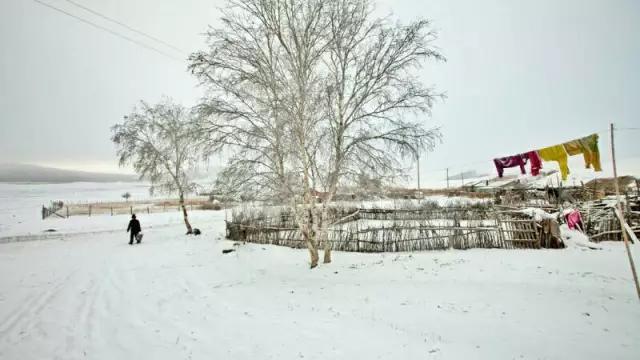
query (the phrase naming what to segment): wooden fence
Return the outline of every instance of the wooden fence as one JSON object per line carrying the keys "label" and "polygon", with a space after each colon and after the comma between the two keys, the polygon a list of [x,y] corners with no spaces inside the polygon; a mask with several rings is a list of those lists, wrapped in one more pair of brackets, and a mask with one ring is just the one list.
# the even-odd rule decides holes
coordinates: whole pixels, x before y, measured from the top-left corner
{"label": "wooden fence", "polygon": [[65,215],[61,214],[61,210],[63,210],[63,206],[64,206],[63,202],[59,201],[53,201],[48,207],[43,205],[42,208],[42,218],[43,220],[49,217],[54,216],[62,218],[68,217],[68,208]]}
{"label": "wooden fence", "polygon": [[440,208],[428,209],[358,209],[360,215],[360,219],[373,220],[429,220],[446,219],[450,220],[463,219],[483,220],[492,218],[495,210],[484,207],[480,208],[468,207],[453,208],[439,207]]}
{"label": "wooden fence", "polygon": [[[435,220],[466,220],[480,221],[495,218],[495,209],[486,206],[456,207],[444,207],[437,206],[426,208],[402,209],[367,208],[349,207],[331,207],[328,212],[326,221],[330,223],[349,217],[349,221],[362,220],[414,221]],[[297,225],[291,210],[285,207],[275,207],[271,212],[256,208],[236,209],[232,212],[232,223],[262,227],[293,228]]]}
{"label": "wooden fence", "polygon": [[[608,241],[622,241],[622,230],[620,225],[620,221],[615,215],[615,211],[612,207],[601,211],[593,211],[587,212],[586,217],[585,231],[590,235],[591,240],[595,242]],[[630,231],[634,233],[637,237],[640,233],[640,214],[633,212],[627,212],[625,215],[625,220],[630,226]]]}
{"label": "wooden fence", "polygon": [[[492,223],[483,222],[483,226],[463,226],[457,218],[452,225],[432,225],[427,221],[413,225],[399,223],[390,226],[362,227],[359,221],[355,220],[329,228],[327,238],[333,250],[359,252],[393,252],[482,248],[520,249],[525,248],[537,249],[541,247],[542,229],[535,221],[515,218],[500,218],[496,217]],[[227,238],[232,240],[286,246],[294,248],[306,248],[306,243],[297,227],[276,227],[258,226],[228,222],[226,224]],[[471,225],[479,219],[475,219],[465,221]],[[376,216],[380,214],[389,214],[385,212],[375,212]],[[320,248],[325,245],[321,241]]]}
{"label": "wooden fence", "polygon": [[[52,205],[48,207],[42,206],[42,219],[53,216],[64,218],[83,215],[85,216],[104,215],[145,214],[169,212],[178,212],[182,210],[176,200],[172,199],[155,199],[147,201],[111,202],[72,203],[52,202]],[[214,208],[214,204],[210,203],[207,198],[194,198],[185,200],[185,205],[188,210],[218,210],[222,207]]]}
{"label": "wooden fence", "polygon": [[[616,215],[613,207],[605,202],[601,201],[593,201],[580,206],[580,211],[582,215],[586,234],[590,235],[591,240],[595,242],[608,241],[622,241],[622,230],[620,225],[620,221]],[[625,221],[629,226],[629,231],[638,237],[640,234],[640,212],[633,209],[640,200],[640,196],[627,196],[625,200],[626,209],[625,214]]]}

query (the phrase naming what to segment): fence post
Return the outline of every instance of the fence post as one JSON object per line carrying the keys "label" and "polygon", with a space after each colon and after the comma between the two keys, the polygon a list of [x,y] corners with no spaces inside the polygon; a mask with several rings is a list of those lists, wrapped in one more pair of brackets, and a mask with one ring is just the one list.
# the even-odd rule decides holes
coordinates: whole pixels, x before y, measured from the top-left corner
{"label": "fence post", "polygon": [[394,237],[393,244],[393,251],[396,252],[398,251],[398,237]]}
{"label": "fence post", "polygon": [[496,234],[498,246],[502,248],[507,248],[504,239],[502,229],[502,227],[499,216],[496,212],[495,216],[496,228]]}
{"label": "fence post", "polygon": [[356,248],[357,252],[360,252],[359,235],[358,231],[359,227],[358,228],[358,224],[356,221],[355,228],[355,232],[354,232],[356,239]]}
{"label": "fence post", "polygon": [[45,215],[46,209],[44,205],[42,207],[42,217],[43,221],[45,219]]}
{"label": "fence post", "polygon": [[69,218],[69,209],[67,205],[66,208],[66,217]]}
{"label": "fence post", "polygon": [[132,206],[130,206],[130,215],[134,214],[133,213]]}
{"label": "fence post", "polygon": [[88,207],[88,215],[90,218],[91,214],[92,207],[90,204]]}
{"label": "fence post", "polygon": [[147,213],[150,214],[150,210],[148,205],[147,208]]}
{"label": "fence post", "polygon": [[113,207],[110,207],[110,213],[112,217],[113,215]]}

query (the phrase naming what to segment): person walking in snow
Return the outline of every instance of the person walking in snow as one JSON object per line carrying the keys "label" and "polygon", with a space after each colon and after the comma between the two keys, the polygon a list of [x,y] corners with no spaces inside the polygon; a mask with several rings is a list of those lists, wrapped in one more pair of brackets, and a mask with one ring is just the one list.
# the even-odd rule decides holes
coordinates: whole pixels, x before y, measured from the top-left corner
{"label": "person walking in snow", "polygon": [[[127,231],[128,232],[130,232],[130,239],[129,244],[132,245],[134,240],[141,231],[141,226],[139,220],[136,219],[136,215],[134,214],[133,214],[128,226]],[[138,244],[139,242],[140,244],[140,240],[136,239]]]}

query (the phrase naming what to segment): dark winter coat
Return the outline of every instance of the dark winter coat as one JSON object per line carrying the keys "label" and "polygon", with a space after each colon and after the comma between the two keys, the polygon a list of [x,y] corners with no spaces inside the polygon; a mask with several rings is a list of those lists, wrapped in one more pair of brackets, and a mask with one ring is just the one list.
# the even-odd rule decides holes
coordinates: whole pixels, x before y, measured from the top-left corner
{"label": "dark winter coat", "polygon": [[127,230],[127,231],[131,231],[134,234],[140,233],[141,231],[141,227],[140,222],[136,219],[132,219],[129,223]]}

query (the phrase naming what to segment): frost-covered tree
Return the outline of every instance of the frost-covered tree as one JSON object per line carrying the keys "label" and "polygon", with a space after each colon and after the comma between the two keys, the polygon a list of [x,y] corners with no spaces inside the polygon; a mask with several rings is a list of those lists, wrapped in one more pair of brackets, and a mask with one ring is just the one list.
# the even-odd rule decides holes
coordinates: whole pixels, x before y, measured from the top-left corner
{"label": "frost-covered tree", "polygon": [[322,119],[322,76],[317,71],[326,42],[322,35],[327,19],[324,15],[324,2],[319,0],[299,1],[275,1],[242,0],[230,2],[223,12],[221,28],[208,30],[209,50],[192,54],[190,68],[209,92],[201,107],[202,115],[209,115],[203,126],[215,150],[221,146],[231,153],[229,164],[221,174],[225,183],[235,183],[246,192],[273,197],[291,204],[310,252],[312,268],[316,266],[318,259],[317,243],[314,216],[315,200],[312,195],[315,185],[314,158],[322,138],[318,124]]}
{"label": "frost-covered tree", "polygon": [[[325,97],[327,116],[323,125],[327,138],[325,151],[327,162],[321,174],[327,196],[324,207],[335,196],[338,184],[345,178],[356,182],[363,171],[379,179],[403,173],[401,160],[410,158],[423,149],[431,150],[440,135],[439,130],[425,127],[425,116],[429,116],[434,100],[442,96],[431,88],[422,84],[418,76],[418,71],[427,59],[445,60],[432,44],[436,37],[427,20],[418,20],[405,25],[395,25],[388,20],[373,17],[373,3],[368,0],[335,0],[327,2],[329,25],[327,29],[329,42],[323,58],[327,73]],[[330,247],[325,246],[325,262],[330,262]]]}
{"label": "frost-covered tree", "polygon": [[[222,26],[207,31],[209,49],[191,54],[189,67],[208,91],[208,95],[201,105],[211,144],[217,149],[224,148],[232,154],[230,163],[223,175],[250,189],[290,201],[310,252],[312,268],[318,263],[318,242],[325,242],[324,262],[331,262],[331,249],[327,237],[327,205],[334,197],[340,184],[355,183],[363,172],[377,179],[397,176],[403,172],[403,160],[414,157],[418,151],[432,148],[439,137],[439,130],[426,127],[425,121],[438,94],[419,80],[418,71],[427,60],[444,60],[432,43],[437,38],[428,21],[421,19],[403,26],[373,15],[373,2],[368,0],[231,0],[223,11]],[[318,206],[315,195],[319,191],[326,193],[323,203]]]}
{"label": "frost-covered tree", "polygon": [[192,229],[185,204],[185,196],[194,190],[195,185],[191,180],[189,175],[197,166],[201,152],[195,126],[195,119],[192,111],[165,98],[160,103],[152,105],[143,101],[128,115],[124,117],[124,122],[112,127],[112,140],[116,145],[121,167],[130,163],[141,179],[145,179],[151,182],[151,193],[159,192],[178,195],[187,232],[192,234]]}

